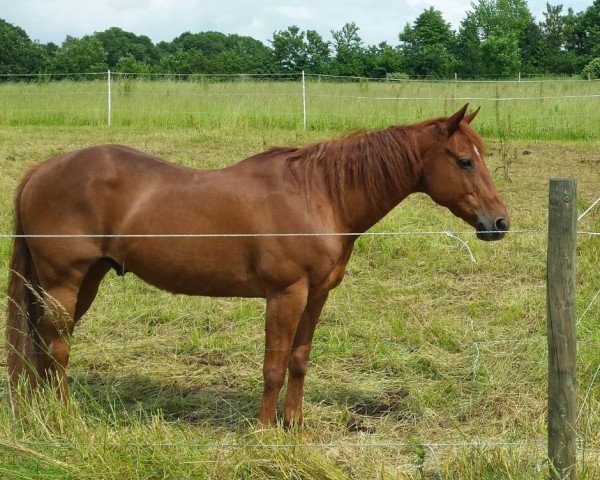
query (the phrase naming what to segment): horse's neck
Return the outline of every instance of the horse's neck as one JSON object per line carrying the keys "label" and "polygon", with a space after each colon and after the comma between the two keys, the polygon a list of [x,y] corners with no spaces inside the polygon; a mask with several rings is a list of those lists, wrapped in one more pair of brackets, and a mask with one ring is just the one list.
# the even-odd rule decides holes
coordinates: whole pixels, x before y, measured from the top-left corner
{"label": "horse's neck", "polygon": [[[383,187],[374,195],[368,192],[368,187],[364,185],[358,185],[353,188],[348,188],[343,191],[344,198],[341,203],[344,207],[342,213],[343,223],[349,231],[360,232],[364,232],[380,221],[389,212],[409,195],[419,190],[419,182],[420,172],[416,172],[414,175],[406,174],[402,180],[398,181],[392,192],[387,192]],[[396,161],[409,161],[401,159],[393,159]]]}
{"label": "horse's neck", "polygon": [[406,188],[398,191],[396,196],[392,199],[381,199],[381,203],[376,206],[363,189],[357,188],[346,192],[345,208],[342,214],[344,226],[349,231],[362,233],[369,229],[378,222],[397,205],[409,195],[417,191],[416,188]]}

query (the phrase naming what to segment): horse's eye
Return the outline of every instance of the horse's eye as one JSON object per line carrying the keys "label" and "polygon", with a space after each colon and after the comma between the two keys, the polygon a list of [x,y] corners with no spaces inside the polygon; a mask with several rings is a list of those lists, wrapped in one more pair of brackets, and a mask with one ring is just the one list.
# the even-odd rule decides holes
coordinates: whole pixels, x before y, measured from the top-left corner
{"label": "horse's eye", "polygon": [[458,161],[460,168],[469,171],[473,171],[474,167],[472,160],[468,158],[459,158]]}

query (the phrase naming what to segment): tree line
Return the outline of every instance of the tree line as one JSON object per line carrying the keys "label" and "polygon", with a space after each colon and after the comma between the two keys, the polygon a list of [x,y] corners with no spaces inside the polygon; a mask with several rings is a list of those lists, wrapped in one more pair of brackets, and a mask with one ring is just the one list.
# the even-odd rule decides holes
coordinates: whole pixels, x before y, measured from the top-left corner
{"label": "tree line", "polygon": [[214,32],[184,33],[169,42],[153,43],[149,37],[132,33],[115,27],[78,38],[68,36],[61,45],[32,41],[23,29],[0,19],[0,74],[38,73],[70,73],[114,71],[136,73],[241,73],[264,74],[307,72],[317,74],[408,78],[450,78],[456,73],[461,78],[499,78],[517,75],[581,75],[600,79],[600,0],[596,0],[583,11],[576,13],[570,8],[565,11],[562,5],[547,4],[541,21],[535,20],[525,0],[475,0],[456,32],[435,7],[427,8],[398,34],[398,45],[382,42],[376,45],[368,45],[361,39],[359,26],[349,22],[339,30],[331,32],[330,41],[314,30],[303,30],[295,25],[275,32],[267,44],[247,36]]}

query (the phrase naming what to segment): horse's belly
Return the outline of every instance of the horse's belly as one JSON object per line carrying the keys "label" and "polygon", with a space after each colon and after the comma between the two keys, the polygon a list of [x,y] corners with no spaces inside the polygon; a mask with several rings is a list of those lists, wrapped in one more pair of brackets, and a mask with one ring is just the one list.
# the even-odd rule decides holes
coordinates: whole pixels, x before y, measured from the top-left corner
{"label": "horse's belly", "polygon": [[133,273],[148,283],[170,292],[191,295],[257,297],[265,297],[265,286],[244,249],[226,247],[226,242],[196,238],[189,239],[140,239],[115,254],[113,259],[126,270]]}
{"label": "horse's belly", "polygon": [[143,280],[152,285],[163,290],[176,294],[195,295],[219,297],[252,297],[256,298],[265,297],[264,289],[255,281],[240,281],[230,277],[218,275],[213,272],[199,272],[194,275],[185,274],[163,275],[156,275],[155,272],[148,272],[145,268],[141,271],[131,271]]}
{"label": "horse's belly", "polygon": [[173,293],[191,295],[217,296],[264,297],[264,288],[259,279],[252,275],[248,275],[234,270],[227,272],[208,268],[200,270],[194,270],[190,268],[175,268],[165,265],[134,265],[131,269],[125,268],[148,283],[156,287]]}

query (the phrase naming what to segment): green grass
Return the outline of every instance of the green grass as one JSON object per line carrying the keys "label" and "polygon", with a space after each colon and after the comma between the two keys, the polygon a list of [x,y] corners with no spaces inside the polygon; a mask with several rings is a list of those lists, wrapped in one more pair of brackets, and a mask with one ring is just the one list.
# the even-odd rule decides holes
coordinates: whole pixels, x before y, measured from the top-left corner
{"label": "green grass", "polygon": [[[599,83],[577,80],[525,82],[408,82],[358,81],[332,82],[310,77],[306,85],[308,128],[315,131],[381,127],[396,123],[411,123],[419,119],[452,113],[468,101],[483,108],[477,125],[485,136],[508,139],[598,140]],[[298,130],[303,124],[302,90],[300,81],[246,80],[210,81],[196,77],[191,80],[147,80],[115,75],[112,85],[112,123],[116,126],[187,128],[249,128]],[[0,83],[0,125],[51,125],[72,126],[103,125],[107,124],[107,81],[103,80],[80,82],[64,80],[50,82]]]}
{"label": "green grass", "polygon": [[[445,236],[364,237],[359,239],[344,282],[332,294],[318,327],[305,392],[305,433],[253,430],[261,392],[264,301],[174,296],[145,285],[133,276],[107,275],[96,302],[75,331],[69,377],[74,402],[64,409],[48,396],[31,401],[15,423],[8,405],[5,379],[0,377],[0,477],[9,479],[218,478],[387,479],[400,478],[547,479],[548,468],[545,458],[546,372],[545,333],[545,242],[548,177],[572,176],[578,179],[580,212],[600,196],[600,143],[549,143],[522,140],[490,142],[489,168],[509,208],[513,229],[536,229],[532,234],[511,234],[500,243],[479,243],[466,225],[422,195],[411,196],[375,227],[376,231],[452,230],[468,242],[478,262],[474,264],[458,241]],[[128,126],[116,114],[113,128],[95,125],[34,125],[24,116],[20,126],[0,126],[0,232],[11,232],[13,190],[28,166],[57,153],[103,142],[125,143],[180,164],[204,168],[228,165],[271,145],[300,145],[342,133],[331,125],[315,125],[307,132],[271,118],[274,126],[243,124],[228,117],[223,124],[205,125],[167,124],[138,97],[140,109]],[[576,427],[586,454],[579,450],[579,477],[593,479],[600,475],[600,384],[596,382]],[[582,402],[598,364],[600,301],[595,302],[578,326],[578,401]],[[577,310],[580,314],[600,287],[600,237],[578,237]],[[10,241],[0,239],[0,285],[6,285]],[[581,222],[582,229],[600,231],[600,208],[593,209]],[[502,339],[528,339],[518,343],[483,343]],[[443,113],[445,107],[431,104],[431,114]],[[480,342],[478,360],[473,342]],[[337,110],[351,107],[338,101]]]}

